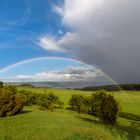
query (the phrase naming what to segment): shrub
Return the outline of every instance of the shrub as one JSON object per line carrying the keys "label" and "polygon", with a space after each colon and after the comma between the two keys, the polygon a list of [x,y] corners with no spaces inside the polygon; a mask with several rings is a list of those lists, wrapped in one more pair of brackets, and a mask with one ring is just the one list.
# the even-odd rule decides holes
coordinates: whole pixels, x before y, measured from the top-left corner
{"label": "shrub", "polygon": [[71,99],[69,101],[69,105],[70,105],[72,110],[78,111],[78,113],[83,113],[87,111],[86,100],[84,96],[76,94],[72,95]]}
{"label": "shrub", "polygon": [[43,107],[52,111],[54,111],[52,110],[56,107],[55,106],[59,105],[63,105],[63,102],[60,101],[58,96],[57,96],[52,93],[47,93],[49,94],[39,94],[39,95],[38,99],[37,104]]}
{"label": "shrub", "polygon": [[2,90],[1,88],[0,95],[0,117],[5,117],[14,115],[18,113],[22,110],[23,106],[23,104],[21,96],[17,94],[14,94],[13,91],[12,93],[10,89],[4,88]]}
{"label": "shrub", "polygon": [[43,109],[46,108],[44,109],[48,109],[52,111],[54,111],[52,110],[56,107],[60,107],[62,108],[64,104],[63,102],[58,99],[60,98],[52,93],[47,93],[47,92],[46,90],[44,94],[38,94],[30,91],[22,90],[20,91],[19,92],[23,99],[24,103],[24,105],[30,106],[31,105],[38,105],[43,107]]}
{"label": "shrub", "polygon": [[85,97],[81,95],[76,94],[72,95],[71,99],[69,101],[69,105],[70,105],[72,110],[78,111],[78,113],[87,113],[94,116],[98,117],[104,124],[108,124],[112,125],[116,124],[117,117],[119,109],[119,106],[117,102],[111,94],[107,94],[106,91],[102,90],[103,91],[99,91],[94,94],[91,94],[93,95],[89,97]]}
{"label": "shrub", "polygon": [[39,95],[33,92],[24,90],[22,90],[18,92],[21,94],[21,95],[23,99],[24,103],[24,105],[30,106],[33,105],[37,104],[37,99]]}
{"label": "shrub", "polygon": [[17,92],[17,87],[14,85],[8,85],[4,87],[5,89],[9,90],[12,94],[16,94]]}
{"label": "shrub", "polygon": [[64,106],[64,102],[63,102],[59,100],[57,102],[58,108],[63,108]]}
{"label": "shrub", "polygon": [[116,124],[117,117],[119,109],[119,106],[117,102],[111,94],[108,94],[104,91],[101,91],[97,92],[98,93],[92,95],[91,100],[91,111],[92,115],[98,116],[100,119],[104,124],[108,124],[112,125]]}

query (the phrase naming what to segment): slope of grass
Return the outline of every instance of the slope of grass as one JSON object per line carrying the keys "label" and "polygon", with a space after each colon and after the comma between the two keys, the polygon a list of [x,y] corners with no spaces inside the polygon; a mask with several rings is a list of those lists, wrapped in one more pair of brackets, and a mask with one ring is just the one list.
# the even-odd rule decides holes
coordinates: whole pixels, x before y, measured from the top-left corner
{"label": "slope of grass", "polygon": [[[54,112],[46,111],[40,111],[37,106],[25,107],[23,111],[18,115],[12,117],[4,118],[0,118],[0,140],[128,140],[136,140],[140,139],[140,119],[139,121],[140,111],[139,112],[140,104],[139,105],[140,98],[140,92],[113,92],[114,96],[119,101],[122,106],[120,116],[118,121],[118,125],[114,127],[102,125],[100,121],[96,118],[92,116],[83,114],[79,115],[78,113],[68,110],[64,109],[55,109]],[[83,94],[87,96],[91,95],[93,92],[88,91],[88,92],[72,90],[52,89],[47,89],[50,91],[54,91],[55,94],[59,96],[61,100],[65,102],[65,108],[68,106],[67,103],[72,94]],[[25,88],[28,90],[33,91],[39,93],[44,93],[45,89],[41,88]],[[18,89],[21,90],[22,88]]]}
{"label": "slope of grass", "polygon": [[55,110],[54,112],[42,111],[35,110],[29,109],[30,110],[24,109],[27,111],[25,111],[21,114],[12,117],[0,119],[0,140],[21,140],[19,139],[26,140],[63,140],[61,139],[68,140],[93,140],[91,139],[100,140],[107,140],[122,139],[126,139],[121,136],[122,135],[115,132],[118,130],[113,130],[107,129],[101,124],[99,122],[96,118],[86,115],[78,115],[77,113],[65,110]]}

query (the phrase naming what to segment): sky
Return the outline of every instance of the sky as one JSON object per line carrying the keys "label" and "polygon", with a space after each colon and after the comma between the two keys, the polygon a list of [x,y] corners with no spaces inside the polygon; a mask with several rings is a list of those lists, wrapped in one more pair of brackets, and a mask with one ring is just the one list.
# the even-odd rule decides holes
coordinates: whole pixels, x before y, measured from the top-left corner
{"label": "sky", "polygon": [[[140,83],[140,54],[140,4],[140,0],[56,0],[0,0],[0,68],[1,70],[9,66],[22,61],[34,58],[47,57],[59,57],[70,58],[91,65],[96,72],[97,69],[102,71],[112,79],[118,83]],[[71,69],[74,68],[78,71],[83,71],[83,65],[75,66],[75,62],[70,62],[74,64],[65,65],[65,63],[69,63],[63,60],[58,63],[62,63],[61,67],[55,66],[58,64],[57,60],[48,62],[41,61],[28,62],[22,65],[16,65],[15,68],[8,69],[8,73],[0,73],[0,79],[7,78],[7,75],[13,79],[18,77],[20,79],[34,79],[32,78],[47,80],[41,77],[48,77],[48,72],[55,77],[59,73],[61,72],[70,74]],[[47,66],[43,71],[42,69],[45,65],[49,65],[53,64],[51,72]],[[65,75],[60,74],[61,81]],[[98,75],[95,71],[93,75]],[[88,68],[84,68],[87,72]]]}
{"label": "sky", "polygon": [[103,80],[103,82],[111,83],[114,81],[112,81],[101,71],[97,68],[72,59],[61,58],[55,57],[40,57],[40,58],[23,61],[14,65],[12,65],[0,71],[0,75],[1,79],[5,82],[89,82],[91,83],[96,82],[97,78],[98,79],[98,83],[100,83],[99,80]]}

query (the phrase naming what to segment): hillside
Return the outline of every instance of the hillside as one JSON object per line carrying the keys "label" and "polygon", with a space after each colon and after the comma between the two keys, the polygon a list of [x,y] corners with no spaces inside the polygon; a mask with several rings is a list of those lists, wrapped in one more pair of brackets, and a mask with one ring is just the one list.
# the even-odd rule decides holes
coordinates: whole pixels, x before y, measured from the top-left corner
{"label": "hillside", "polygon": [[55,140],[111,140],[137,140],[140,138],[139,134],[140,130],[140,110],[139,112],[140,104],[139,106],[140,92],[135,91],[117,92],[113,93],[115,97],[120,103],[121,107],[121,111],[117,126],[113,127],[104,125],[95,117],[89,115],[79,114],[73,111],[65,109],[68,107],[68,100],[70,99],[71,95],[76,93],[81,94],[88,96],[94,92],[88,91],[67,90],[59,89],[33,88],[19,88],[19,90],[24,89],[28,91],[32,91],[38,93],[44,93],[45,90],[53,91],[57,95],[59,96],[61,100],[65,103],[64,109],[56,109],[52,112],[48,111],[41,111],[38,106],[25,107],[23,111],[18,115],[12,117],[4,118],[0,118],[0,140],[20,140],[18,139],[27,140]]}

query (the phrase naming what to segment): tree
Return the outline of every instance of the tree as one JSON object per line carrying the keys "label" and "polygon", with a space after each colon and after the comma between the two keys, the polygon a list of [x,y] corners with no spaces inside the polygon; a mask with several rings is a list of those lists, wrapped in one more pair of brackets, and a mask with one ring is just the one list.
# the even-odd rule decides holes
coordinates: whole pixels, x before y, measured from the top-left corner
{"label": "tree", "polygon": [[104,124],[108,124],[112,125],[116,124],[118,112],[119,110],[119,106],[117,102],[111,94],[108,94],[104,91],[101,91],[97,92],[98,93],[92,95],[91,98],[91,114],[96,116],[100,118],[100,119]]}

